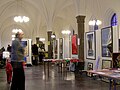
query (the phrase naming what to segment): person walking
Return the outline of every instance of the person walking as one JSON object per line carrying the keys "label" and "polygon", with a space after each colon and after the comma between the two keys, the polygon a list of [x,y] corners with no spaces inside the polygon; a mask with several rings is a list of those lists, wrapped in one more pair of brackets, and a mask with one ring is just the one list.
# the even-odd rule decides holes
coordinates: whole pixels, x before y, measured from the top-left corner
{"label": "person walking", "polygon": [[24,60],[24,48],[22,46],[21,41],[23,37],[24,33],[22,32],[17,32],[15,36],[15,40],[12,41],[11,52],[11,62],[13,69],[13,73],[12,82],[10,90],[25,90],[25,75],[23,66]]}

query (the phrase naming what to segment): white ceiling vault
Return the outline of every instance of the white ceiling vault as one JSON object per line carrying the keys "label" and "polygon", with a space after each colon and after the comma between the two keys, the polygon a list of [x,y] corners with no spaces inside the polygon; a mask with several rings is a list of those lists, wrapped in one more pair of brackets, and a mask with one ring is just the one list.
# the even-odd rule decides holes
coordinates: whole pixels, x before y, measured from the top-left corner
{"label": "white ceiling vault", "polygon": [[[108,2],[111,0],[22,0],[22,2],[22,4],[18,3],[18,4],[16,3],[21,1],[21,0],[0,0],[0,48],[3,46],[7,47],[6,46],[11,43],[11,39],[12,31],[13,28],[19,28],[23,30],[25,34],[25,38],[31,38],[34,42],[36,37],[43,37],[47,39],[47,32],[48,30],[52,30],[56,34],[57,38],[62,37],[61,30],[66,29],[74,29],[77,34],[77,23],[76,16],[79,15],[85,15],[86,17],[86,22],[88,22],[90,18],[94,13],[95,17],[103,18],[103,15],[100,13],[103,12],[105,13],[105,10],[110,7],[111,7],[112,3],[115,2],[117,3],[113,3],[118,6],[119,6],[118,2],[120,2],[119,0],[110,1],[113,2],[111,3]],[[17,23],[12,19],[17,15],[24,15],[29,17],[30,19],[31,20],[27,23]],[[88,23],[85,23],[86,28]],[[106,5],[107,3],[107,7]]]}
{"label": "white ceiling vault", "polygon": [[[47,31],[50,30],[51,30],[57,34],[57,30],[60,33],[63,28],[64,30],[64,27],[67,27],[72,25],[77,26],[74,24],[76,21],[75,15],[76,15],[73,1],[71,0],[22,0],[22,4],[21,5],[20,0],[0,0],[0,32],[1,46],[5,45],[7,43],[11,43],[11,39],[12,29],[15,28],[20,28],[25,32],[25,36],[26,38],[30,38],[36,40],[34,39],[38,36],[41,37],[45,37],[47,40]],[[30,19],[31,20],[27,23],[17,23],[12,19],[17,15],[24,15],[29,17]],[[4,42],[7,41],[9,42]],[[18,5],[17,3],[18,2]]]}

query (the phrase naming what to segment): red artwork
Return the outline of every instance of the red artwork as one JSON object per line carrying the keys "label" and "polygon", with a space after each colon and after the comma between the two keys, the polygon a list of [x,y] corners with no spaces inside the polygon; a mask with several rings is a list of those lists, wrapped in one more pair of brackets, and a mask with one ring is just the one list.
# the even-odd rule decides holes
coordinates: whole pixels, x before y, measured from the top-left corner
{"label": "red artwork", "polygon": [[76,35],[72,35],[72,54],[77,54],[77,35],[75,34]]}

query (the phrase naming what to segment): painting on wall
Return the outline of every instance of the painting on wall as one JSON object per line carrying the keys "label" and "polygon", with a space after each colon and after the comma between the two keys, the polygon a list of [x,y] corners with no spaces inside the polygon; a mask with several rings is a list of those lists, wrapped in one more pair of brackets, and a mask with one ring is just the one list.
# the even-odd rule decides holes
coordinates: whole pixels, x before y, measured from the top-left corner
{"label": "painting on wall", "polygon": [[72,54],[77,54],[78,53],[77,50],[77,34],[73,34],[75,35],[72,35]]}
{"label": "painting on wall", "polygon": [[113,51],[113,47],[112,42],[113,44],[112,33],[112,27],[105,27],[107,28],[103,28],[101,31],[101,39],[102,53],[102,57],[110,57],[113,55],[111,54]]}
{"label": "painting on wall", "polygon": [[102,69],[108,69],[112,68],[112,61],[110,60],[102,60]]}
{"label": "painting on wall", "polygon": [[96,52],[95,47],[96,49],[95,44],[96,46],[95,42],[96,44],[95,39],[95,32],[93,31],[91,32],[86,32],[86,58],[89,59],[95,59],[96,57]]}

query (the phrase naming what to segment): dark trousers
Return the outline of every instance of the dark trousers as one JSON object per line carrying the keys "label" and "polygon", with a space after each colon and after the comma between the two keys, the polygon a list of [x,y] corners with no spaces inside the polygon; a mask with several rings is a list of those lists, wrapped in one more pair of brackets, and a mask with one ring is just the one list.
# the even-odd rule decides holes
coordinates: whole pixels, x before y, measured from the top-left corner
{"label": "dark trousers", "polygon": [[12,80],[11,89],[9,90],[25,90],[25,79],[24,68],[22,67],[20,68],[13,68],[13,76]]}

